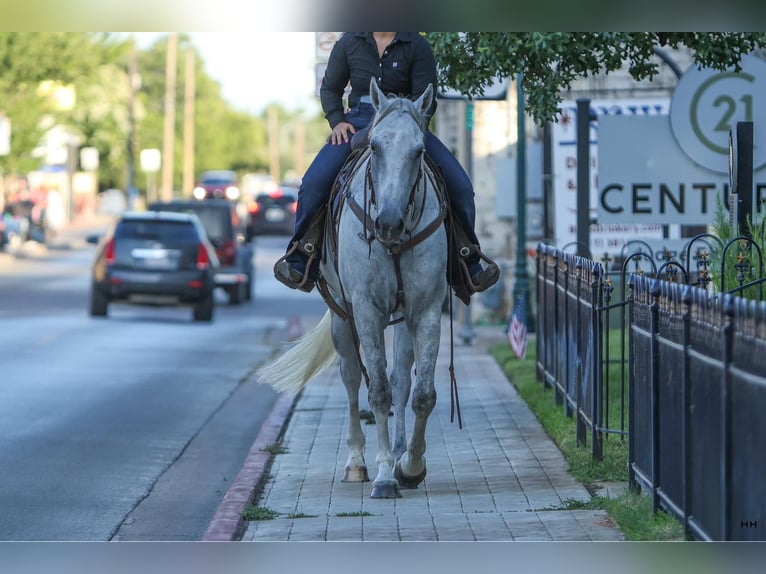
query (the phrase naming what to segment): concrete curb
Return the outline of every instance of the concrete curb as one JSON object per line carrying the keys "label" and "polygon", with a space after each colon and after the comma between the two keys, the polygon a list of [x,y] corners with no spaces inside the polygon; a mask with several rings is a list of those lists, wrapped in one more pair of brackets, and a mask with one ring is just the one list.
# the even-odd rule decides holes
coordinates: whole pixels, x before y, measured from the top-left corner
{"label": "concrete curb", "polygon": [[242,516],[244,509],[253,501],[256,489],[263,478],[272,455],[262,449],[278,441],[295,402],[296,396],[284,394],[279,397],[260,430],[244,462],[243,466],[225,495],[201,541],[235,541],[241,535],[245,522]]}

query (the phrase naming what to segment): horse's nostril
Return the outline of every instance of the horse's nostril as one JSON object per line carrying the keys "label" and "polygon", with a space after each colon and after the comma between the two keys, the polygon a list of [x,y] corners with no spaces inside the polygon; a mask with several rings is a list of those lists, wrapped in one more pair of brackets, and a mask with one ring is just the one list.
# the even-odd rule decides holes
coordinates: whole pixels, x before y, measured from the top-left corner
{"label": "horse's nostril", "polygon": [[391,214],[382,213],[375,219],[374,226],[376,235],[383,240],[395,240],[400,236],[404,229],[404,222],[402,218]]}

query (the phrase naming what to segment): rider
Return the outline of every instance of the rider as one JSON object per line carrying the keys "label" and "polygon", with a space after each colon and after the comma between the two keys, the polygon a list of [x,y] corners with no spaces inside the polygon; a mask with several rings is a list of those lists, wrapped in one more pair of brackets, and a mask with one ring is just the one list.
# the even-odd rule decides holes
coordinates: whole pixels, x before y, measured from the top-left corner
{"label": "rider", "polygon": [[[313,287],[317,272],[316,265],[309,270],[309,279],[301,286],[306,270],[307,256],[299,250],[289,251],[306,233],[312,220],[326,202],[335,179],[351,151],[351,136],[369,125],[375,113],[369,94],[370,79],[373,75],[383,92],[417,99],[430,84],[437,88],[437,69],[434,55],[428,41],[417,32],[359,32],[343,34],[332,49],[320,90],[321,105],[332,130],[327,142],[318,153],[304,175],[299,191],[294,235],[290,240],[287,257],[275,267],[275,278],[290,287],[310,291]],[[433,162],[440,167],[445,180],[450,204],[457,221],[473,244],[479,245],[474,229],[475,214],[474,193],[470,178],[448,148],[429,130],[426,135],[426,150]],[[494,262],[483,268],[478,253],[473,253],[465,260],[475,291],[484,291],[497,281],[500,272]],[[343,95],[349,80],[351,85],[347,112],[343,107]],[[427,115],[429,121],[437,106],[435,97]]]}

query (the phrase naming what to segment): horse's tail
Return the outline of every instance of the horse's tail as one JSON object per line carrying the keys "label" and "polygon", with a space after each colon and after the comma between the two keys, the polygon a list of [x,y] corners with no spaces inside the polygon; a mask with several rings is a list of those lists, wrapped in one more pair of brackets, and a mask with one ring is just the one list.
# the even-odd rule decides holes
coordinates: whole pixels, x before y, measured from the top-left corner
{"label": "horse's tail", "polygon": [[331,331],[331,314],[328,310],[317,325],[300,337],[292,347],[273,361],[255,370],[259,382],[269,384],[277,391],[295,395],[314,377],[334,362],[337,355],[332,342]]}

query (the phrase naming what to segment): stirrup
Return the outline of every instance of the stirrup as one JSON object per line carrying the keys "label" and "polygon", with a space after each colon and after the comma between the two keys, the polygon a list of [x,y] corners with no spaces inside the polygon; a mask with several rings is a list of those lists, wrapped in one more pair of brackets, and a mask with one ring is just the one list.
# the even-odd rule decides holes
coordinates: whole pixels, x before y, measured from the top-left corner
{"label": "stirrup", "polygon": [[273,269],[274,277],[279,281],[290,288],[294,289],[298,289],[307,293],[312,291],[315,285],[315,281],[310,278],[310,270],[316,256],[315,252],[310,255],[306,263],[305,269],[303,274],[291,267],[287,259],[298,247],[298,242],[294,242],[286,254],[279,258],[276,262]]}
{"label": "stirrup", "polygon": [[489,265],[470,279],[473,288],[475,292],[481,292],[486,290],[498,281],[500,274],[498,266],[494,263],[490,263]]}

